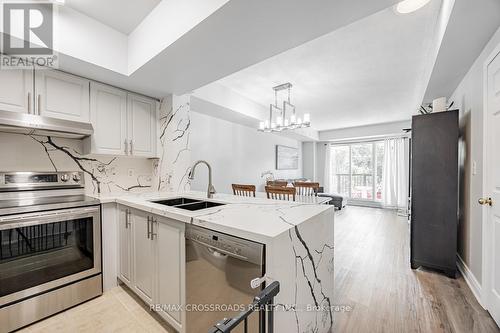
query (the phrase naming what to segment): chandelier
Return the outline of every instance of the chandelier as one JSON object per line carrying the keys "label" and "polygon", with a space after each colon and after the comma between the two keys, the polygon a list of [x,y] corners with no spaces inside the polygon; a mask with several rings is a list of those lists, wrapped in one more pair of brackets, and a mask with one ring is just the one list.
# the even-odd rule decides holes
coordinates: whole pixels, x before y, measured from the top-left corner
{"label": "chandelier", "polygon": [[[299,128],[303,128],[310,127],[310,113],[305,113],[302,118],[296,115],[295,105],[291,104],[290,91],[291,93],[292,83],[284,83],[273,88],[275,95],[275,104],[270,104],[269,119],[264,121],[261,121],[259,125],[259,131],[266,132],[280,132],[284,130],[293,130]],[[282,107],[278,106],[278,92],[282,91],[287,90],[288,94],[287,99],[283,99]],[[289,119],[287,116],[289,109],[291,113]]]}

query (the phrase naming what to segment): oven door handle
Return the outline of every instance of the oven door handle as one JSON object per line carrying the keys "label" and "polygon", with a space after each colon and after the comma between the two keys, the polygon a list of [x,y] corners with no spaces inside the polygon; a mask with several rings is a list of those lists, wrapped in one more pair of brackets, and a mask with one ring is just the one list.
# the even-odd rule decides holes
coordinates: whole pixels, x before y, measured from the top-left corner
{"label": "oven door handle", "polygon": [[99,206],[94,206],[92,207],[88,207],[73,209],[69,209],[58,211],[54,211],[39,213],[30,213],[0,217],[0,230],[4,230],[24,226],[37,225],[76,219],[94,216],[94,215],[99,213]]}

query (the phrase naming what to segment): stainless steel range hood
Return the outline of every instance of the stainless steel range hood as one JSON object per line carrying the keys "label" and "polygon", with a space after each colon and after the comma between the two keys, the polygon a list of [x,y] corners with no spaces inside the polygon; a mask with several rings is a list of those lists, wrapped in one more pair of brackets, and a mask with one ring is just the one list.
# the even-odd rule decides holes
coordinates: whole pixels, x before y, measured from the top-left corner
{"label": "stainless steel range hood", "polygon": [[0,111],[0,132],[16,133],[20,134],[35,135],[80,139],[89,136],[93,134],[93,129],[92,124],[73,121],[57,119],[55,118],[29,114],[6,111]]}

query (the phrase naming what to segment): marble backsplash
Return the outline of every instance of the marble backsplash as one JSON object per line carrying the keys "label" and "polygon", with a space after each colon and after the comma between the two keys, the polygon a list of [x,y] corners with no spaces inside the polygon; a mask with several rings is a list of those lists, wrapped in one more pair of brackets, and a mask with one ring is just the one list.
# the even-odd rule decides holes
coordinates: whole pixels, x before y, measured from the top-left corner
{"label": "marble backsplash", "polygon": [[162,100],[160,107],[160,113],[159,117],[160,123],[159,139],[160,139],[159,153],[160,159],[156,161],[154,168],[153,187],[158,190],[171,192],[188,191],[190,188],[190,181],[188,177],[192,163],[191,158],[190,138],[191,124],[189,95],[171,96]]}
{"label": "marble backsplash", "polygon": [[135,158],[104,156],[81,155],[83,141],[42,136],[32,136],[20,134],[0,133],[0,171],[83,171],[85,175],[86,192],[96,194],[101,193],[151,190],[153,182],[152,180],[154,160],[141,158]]}

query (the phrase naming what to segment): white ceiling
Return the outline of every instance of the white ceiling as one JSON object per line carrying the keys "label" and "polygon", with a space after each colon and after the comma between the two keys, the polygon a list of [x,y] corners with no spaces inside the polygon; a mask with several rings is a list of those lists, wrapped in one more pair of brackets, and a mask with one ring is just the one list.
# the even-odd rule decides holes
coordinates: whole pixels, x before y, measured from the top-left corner
{"label": "white ceiling", "polygon": [[[317,0],[313,1],[295,0],[231,0],[162,50],[133,73],[129,73],[109,67],[109,63],[115,64],[117,62],[114,58],[120,48],[113,48],[117,42],[112,40],[108,42],[109,33],[103,29],[81,27],[67,35],[68,51],[59,51],[59,69],[133,91],[160,98],[170,93],[180,95],[185,94],[263,60],[345,26],[395,4],[399,0]],[[99,47],[89,48],[82,40],[92,41],[92,37],[97,39]],[[137,47],[147,49],[152,47],[142,38]],[[92,35],[81,39],[78,33],[92,31]],[[164,0],[152,11],[152,15],[161,7],[164,1],[170,2],[175,0]],[[103,61],[95,61],[96,56],[103,56]],[[101,44],[110,45],[110,52],[106,52],[107,48]],[[126,39],[120,46],[128,44]],[[203,0],[212,3],[217,0]],[[127,59],[126,49],[123,53]]]}
{"label": "white ceiling", "polygon": [[65,5],[66,5],[86,15],[127,35],[131,33],[139,24],[156,6],[161,0],[66,0]]}
{"label": "white ceiling", "polygon": [[424,102],[430,102],[434,99],[443,96],[450,97],[465,75],[500,25],[500,0],[456,0],[455,4],[437,59],[425,96]]}
{"label": "white ceiling", "polygon": [[274,99],[271,87],[289,81],[295,86],[292,90],[292,101],[297,107],[298,112],[311,112],[313,128],[321,130],[350,127],[409,119],[415,112],[423,93],[414,87],[426,87],[427,81],[423,84],[425,68],[430,65],[428,59],[432,41],[434,37],[435,27],[441,4],[441,0],[432,0],[428,5],[414,13],[406,15],[397,14],[392,7],[388,8],[326,35],[261,62],[222,79],[217,82],[262,105],[269,105]]}

